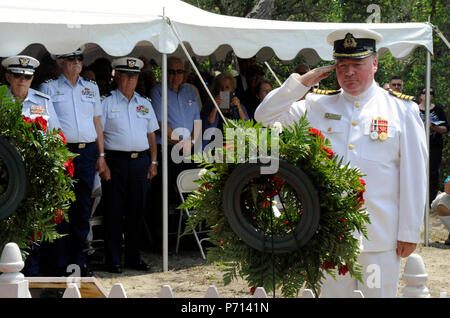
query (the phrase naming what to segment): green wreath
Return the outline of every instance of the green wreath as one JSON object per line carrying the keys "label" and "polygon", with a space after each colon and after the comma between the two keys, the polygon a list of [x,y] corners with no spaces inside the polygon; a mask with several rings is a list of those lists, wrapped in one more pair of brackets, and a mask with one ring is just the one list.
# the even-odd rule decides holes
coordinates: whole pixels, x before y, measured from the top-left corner
{"label": "green wreath", "polygon": [[[335,277],[335,268],[340,276],[348,274],[362,282],[361,266],[357,262],[359,251],[359,240],[352,235],[356,231],[367,237],[366,223],[370,223],[367,211],[363,208],[365,185],[361,171],[343,163],[343,159],[333,153],[329,140],[325,138],[320,131],[310,127],[306,117],[302,117],[299,121],[279,135],[269,128],[269,134],[262,124],[245,121],[227,121],[228,125],[242,131],[230,135],[225,128],[224,148],[192,157],[207,170],[197,182],[199,186],[198,190],[193,192],[180,207],[197,211],[188,221],[187,231],[193,228],[206,226],[211,229],[209,239],[214,246],[208,248],[207,261],[217,263],[224,272],[224,285],[239,277],[246,280],[252,292],[256,286],[263,286],[268,293],[280,289],[283,297],[296,297],[305,283],[318,297],[324,273],[328,273]],[[250,168],[253,158],[249,155],[256,146],[267,145],[270,150],[275,139],[279,144],[279,159],[305,174],[298,184],[283,171],[246,178],[244,175],[251,176]],[[313,218],[314,210],[297,188],[310,179],[314,189],[304,189],[303,193],[317,194],[320,207],[320,217],[315,228]],[[246,231],[236,231],[236,218],[230,223],[230,208],[239,210],[239,219]],[[276,244],[283,246],[283,238],[297,239],[297,247],[290,244],[288,250],[277,249]],[[237,154],[238,146],[244,146],[247,157],[244,161]],[[237,185],[230,177],[237,178],[235,172],[239,170],[243,184]],[[224,190],[239,187],[232,195],[226,194],[224,203]],[[258,248],[258,238],[263,238],[266,247]],[[244,145],[235,138],[247,134]],[[252,235],[255,242],[252,247],[248,242]],[[296,232],[305,234],[295,238]],[[310,222],[305,223],[308,214]],[[309,228],[312,233],[305,233]],[[230,204],[229,199],[236,203]],[[246,134],[249,130],[254,133]]]}
{"label": "green wreath", "polygon": [[[15,210],[3,211],[0,220],[0,251],[8,242],[16,242],[25,256],[31,243],[39,241],[52,241],[60,236],[55,229],[56,225],[68,217],[65,212],[69,209],[70,202],[76,200],[72,187],[73,165],[72,161],[75,155],[67,150],[65,138],[61,130],[47,131],[47,121],[41,116],[31,119],[22,115],[22,105],[11,97],[6,86],[0,86],[0,134],[9,144],[17,149],[16,153],[21,165],[25,165],[26,178],[21,178],[20,185],[26,182],[26,191],[25,196]],[[0,154],[0,201],[12,193],[11,188],[17,184],[11,181],[15,176],[10,164],[6,156],[7,152],[3,150]]]}

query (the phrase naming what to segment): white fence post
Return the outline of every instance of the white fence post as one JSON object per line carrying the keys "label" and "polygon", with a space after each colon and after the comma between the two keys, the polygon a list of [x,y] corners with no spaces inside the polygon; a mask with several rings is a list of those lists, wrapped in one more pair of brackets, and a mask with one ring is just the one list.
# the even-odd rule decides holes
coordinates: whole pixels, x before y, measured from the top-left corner
{"label": "white fence post", "polygon": [[170,285],[165,285],[161,288],[158,299],[159,298],[175,298]]}
{"label": "white fence post", "polygon": [[127,296],[124,288],[122,284],[121,283],[117,283],[113,285],[110,291],[108,298],[127,298]]}
{"label": "white fence post", "polygon": [[420,255],[413,253],[407,259],[402,277],[402,278],[406,285],[402,291],[402,298],[429,298],[430,294],[428,289],[425,285],[428,278],[428,275],[425,270],[425,266],[423,261]]}
{"label": "white fence post", "polygon": [[315,298],[315,296],[311,289],[305,289],[299,298]]}
{"label": "white fence post", "polygon": [[2,252],[0,259],[0,270],[3,274],[0,275],[0,298],[31,298],[28,281],[24,279],[24,275],[20,271],[24,268],[24,263],[22,259],[20,249],[16,243],[7,243]]}
{"label": "white fence post", "polygon": [[209,288],[208,288],[204,298],[220,298],[220,295],[216,287],[217,286],[211,285],[213,286],[209,286]]}
{"label": "white fence post", "polygon": [[268,298],[268,296],[264,288],[262,287],[257,287],[253,295],[253,298]]}
{"label": "white fence post", "polygon": [[81,298],[81,295],[79,291],[78,287],[76,283],[69,283],[68,282],[67,287],[62,297],[63,298]]}

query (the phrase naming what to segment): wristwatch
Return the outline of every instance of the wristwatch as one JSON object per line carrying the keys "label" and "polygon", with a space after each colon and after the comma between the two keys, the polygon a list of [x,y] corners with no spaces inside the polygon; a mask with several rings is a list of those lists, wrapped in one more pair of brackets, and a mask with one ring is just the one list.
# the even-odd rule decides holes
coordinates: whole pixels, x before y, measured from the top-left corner
{"label": "wristwatch", "polygon": [[100,153],[99,152],[98,157],[105,157],[106,154],[104,153]]}
{"label": "wristwatch", "polygon": [[151,164],[156,165],[158,165],[158,161],[151,161]]}

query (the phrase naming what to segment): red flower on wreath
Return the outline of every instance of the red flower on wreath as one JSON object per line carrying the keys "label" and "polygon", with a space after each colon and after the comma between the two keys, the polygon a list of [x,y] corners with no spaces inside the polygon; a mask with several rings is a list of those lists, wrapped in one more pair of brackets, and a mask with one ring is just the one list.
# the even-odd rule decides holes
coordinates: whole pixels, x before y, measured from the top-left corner
{"label": "red flower on wreath", "polygon": [[64,167],[66,170],[66,174],[70,175],[70,177],[73,177],[74,169],[73,158],[71,158],[71,159],[64,163]]}
{"label": "red flower on wreath", "polygon": [[29,243],[31,244],[37,240],[38,240],[41,238],[42,234],[42,233],[39,229],[37,232],[37,239],[35,236],[34,231],[31,238],[31,239]]}
{"label": "red flower on wreath", "polygon": [[66,145],[67,143],[66,138],[61,129],[58,129],[58,134],[62,142]]}
{"label": "red flower on wreath", "polygon": [[317,138],[320,138],[322,141],[324,138],[324,137],[320,130],[318,130],[314,128],[309,128],[308,131],[309,131],[309,135],[314,136]]}
{"label": "red flower on wreath", "polygon": [[333,269],[335,267],[335,263],[331,261],[328,261],[324,260],[322,264],[322,268],[327,269]]}
{"label": "red flower on wreath", "polygon": [[33,121],[36,125],[36,127],[40,130],[44,131],[46,134],[47,130],[47,121],[44,117],[40,116],[37,116]]}
{"label": "red flower on wreath", "polygon": [[252,286],[250,289],[251,296],[252,295],[254,295],[256,289],[255,286]]}
{"label": "red flower on wreath", "polygon": [[330,159],[332,159],[333,155],[334,157],[334,153],[331,149],[324,146],[321,146],[321,149],[325,151],[327,153],[327,157]]}
{"label": "red flower on wreath", "polygon": [[65,213],[64,210],[60,209],[55,209],[54,213],[55,213],[54,217],[53,218],[53,222],[56,224],[60,224],[64,218]]}
{"label": "red flower on wreath", "polygon": [[339,269],[339,275],[341,275],[345,276],[346,274],[349,270],[347,266],[345,265],[341,265]]}

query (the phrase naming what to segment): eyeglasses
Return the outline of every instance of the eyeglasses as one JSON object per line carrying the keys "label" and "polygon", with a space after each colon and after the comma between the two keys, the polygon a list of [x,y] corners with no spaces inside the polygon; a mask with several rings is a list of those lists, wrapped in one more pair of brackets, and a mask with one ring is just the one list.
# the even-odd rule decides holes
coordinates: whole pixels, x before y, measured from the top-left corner
{"label": "eyeglasses", "polygon": [[[430,95],[433,95],[434,97],[434,92],[432,91],[430,91]],[[426,95],[425,94],[427,93],[425,91],[420,94]]]}
{"label": "eyeglasses", "polygon": [[69,56],[63,58],[71,62],[75,60],[76,59],[81,62],[83,61],[84,57],[82,54],[78,55],[74,55],[76,54],[72,55]]}
{"label": "eyeglasses", "polygon": [[168,74],[171,75],[179,74],[183,74],[186,72],[182,69],[175,70],[171,69],[169,71],[168,69]]}
{"label": "eyeglasses", "polygon": [[19,78],[23,77],[27,80],[31,80],[33,76],[34,75],[27,74],[15,73],[11,73],[15,79],[21,79]]}
{"label": "eyeglasses", "polygon": [[400,87],[403,85],[399,83],[393,83],[389,85],[393,86],[397,86]]}

